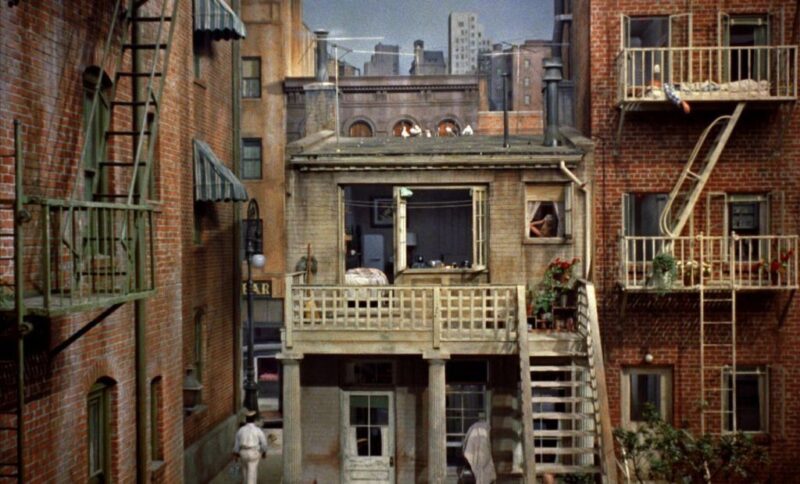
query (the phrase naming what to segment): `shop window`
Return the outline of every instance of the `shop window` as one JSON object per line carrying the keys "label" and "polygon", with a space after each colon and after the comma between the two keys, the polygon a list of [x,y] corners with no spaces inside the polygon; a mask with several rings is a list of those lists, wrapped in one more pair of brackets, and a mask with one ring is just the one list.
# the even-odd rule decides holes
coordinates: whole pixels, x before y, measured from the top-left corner
{"label": "shop window", "polygon": [[261,138],[244,138],[242,141],[242,179],[262,179],[262,143]]}
{"label": "shop window", "polygon": [[488,421],[490,414],[490,396],[487,389],[488,377],[488,363],[484,361],[463,361],[451,360],[446,363],[446,454],[448,467],[459,468],[466,464],[463,454],[462,447],[465,436],[471,425],[479,421]]}
{"label": "shop window", "polygon": [[[768,432],[768,375],[767,368],[762,366],[749,367],[741,366],[737,368],[736,375],[735,396],[734,392],[732,371],[728,370],[725,379],[724,394],[728,396],[725,405],[725,411],[733,412],[735,399],[736,431],[751,432]],[[734,431],[733,413],[728,413],[725,423],[725,431]]]}
{"label": "shop window", "polygon": [[572,238],[573,224],[572,220],[573,192],[572,184],[545,185],[541,184],[531,184],[525,187],[525,233],[527,241],[563,240]]}
{"label": "shop window", "polygon": [[672,416],[672,370],[667,368],[637,367],[624,368],[622,372],[621,390],[622,402],[621,401],[623,426],[629,427],[644,423],[647,409],[650,405],[664,421],[671,422]]}
{"label": "shop window", "polygon": [[261,57],[244,57],[242,60],[242,98],[261,98]]}

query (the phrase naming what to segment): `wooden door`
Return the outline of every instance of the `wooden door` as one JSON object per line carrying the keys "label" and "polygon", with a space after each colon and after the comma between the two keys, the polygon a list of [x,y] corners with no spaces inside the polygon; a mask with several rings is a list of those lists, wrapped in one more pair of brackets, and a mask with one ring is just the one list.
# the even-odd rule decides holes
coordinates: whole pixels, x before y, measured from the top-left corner
{"label": "wooden door", "polygon": [[394,458],[395,446],[394,437],[395,427],[393,393],[385,391],[344,391],[341,398],[341,414],[342,482],[346,484],[395,484]]}

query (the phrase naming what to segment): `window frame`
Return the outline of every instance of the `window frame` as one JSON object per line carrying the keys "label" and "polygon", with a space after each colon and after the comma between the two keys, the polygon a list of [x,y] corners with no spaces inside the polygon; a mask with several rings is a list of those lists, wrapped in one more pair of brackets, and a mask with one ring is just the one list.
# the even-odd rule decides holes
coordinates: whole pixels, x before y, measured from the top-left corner
{"label": "window frame", "polygon": [[[242,56],[242,71],[241,80],[242,84],[241,89],[242,95],[242,99],[259,99],[263,96],[261,95],[262,87],[261,81],[262,77],[262,65],[260,56]],[[248,62],[256,62],[255,71],[258,75],[255,77],[245,77],[245,64]],[[254,95],[248,95],[248,91],[247,86],[253,87],[255,84]]]}
{"label": "window frame", "polygon": [[[464,425],[465,418],[463,400],[459,409],[454,409],[448,406],[448,396],[458,393],[462,395],[467,394],[475,395],[480,393],[483,397],[483,412],[487,423],[491,418],[491,404],[492,392],[490,387],[491,379],[491,365],[489,361],[480,361],[485,365],[486,371],[486,377],[484,381],[464,381],[460,380],[446,381],[445,390],[445,419],[451,418],[447,413],[461,410],[461,415],[458,417],[462,423],[463,433],[453,433],[447,431],[447,425],[445,421],[445,436],[446,448],[462,448],[463,440],[466,436],[466,432],[472,424]],[[458,468],[458,466],[447,464],[448,473],[453,474]],[[474,362],[474,360],[451,360],[446,363],[453,364],[457,364],[461,362]],[[451,441],[447,439],[460,436],[459,442]],[[479,391],[467,389],[470,387],[482,387]]]}
{"label": "window frame", "polygon": [[661,400],[659,410],[661,418],[668,423],[672,423],[673,419],[673,402],[674,398],[673,367],[635,366],[628,366],[621,369],[620,374],[621,380],[620,388],[621,422],[623,427],[629,429],[634,429],[645,422],[631,419],[631,377],[638,375],[656,375],[661,378],[660,383]]}
{"label": "window frame", "polygon": [[[557,181],[553,182],[527,182],[523,183],[523,222],[522,227],[523,243],[536,245],[557,244],[571,244],[574,238],[574,218],[575,196],[574,182],[569,181]],[[529,188],[538,187],[556,187],[558,186],[563,187],[564,209],[564,213],[559,222],[563,222],[563,230],[561,236],[549,237],[530,237],[530,220],[528,220],[528,202],[533,201],[557,203],[551,200],[537,200],[529,197],[528,192]]]}
{"label": "window frame", "polygon": [[[259,180],[263,179],[263,142],[261,137],[242,137],[241,144],[241,176],[243,180]],[[250,147],[254,147],[257,142],[259,155],[258,156],[258,176],[247,176],[245,167],[247,163],[253,163],[256,158],[245,158],[245,149],[249,143],[251,143]]]}
{"label": "window frame", "polygon": [[459,185],[455,186],[437,185],[405,185],[401,186],[393,186],[394,209],[394,238],[395,276],[405,273],[422,273],[432,270],[427,268],[414,268],[408,263],[407,250],[407,229],[408,223],[406,199],[400,196],[401,188],[410,188],[414,190],[469,190],[472,203],[471,215],[472,219],[472,263],[470,268],[458,269],[463,272],[481,272],[489,270],[488,257],[489,220],[488,211],[488,187],[484,185]]}
{"label": "window frame", "polygon": [[[87,435],[87,479],[89,483],[102,483],[111,481],[111,451],[110,386],[102,382],[97,382],[91,388],[86,398],[87,406],[86,421]],[[94,431],[99,432],[95,442],[99,447],[99,456],[100,462],[98,468],[92,468],[91,443],[95,438],[93,435]],[[90,410],[93,402],[97,402],[99,414],[97,422],[93,421]],[[95,428],[99,425],[99,429]]]}
{"label": "window frame", "polygon": [[[737,426],[737,432],[741,432],[752,435],[757,434],[768,434],[770,415],[769,409],[770,403],[769,395],[770,391],[769,370],[769,365],[737,365],[736,372],[737,377],[746,376],[756,376],[759,395],[759,418],[760,428],[757,430],[742,430]],[[732,374],[729,368],[724,370],[723,385],[724,393],[735,398],[734,391],[727,391],[730,387]],[[733,433],[730,427],[729,417],[724,419],[723,424],[723,433]],[[730,401],[726,398],[723,403],[723,411],[727,412],[730,411]],[[739,388],[737,383],[736,390]]]}

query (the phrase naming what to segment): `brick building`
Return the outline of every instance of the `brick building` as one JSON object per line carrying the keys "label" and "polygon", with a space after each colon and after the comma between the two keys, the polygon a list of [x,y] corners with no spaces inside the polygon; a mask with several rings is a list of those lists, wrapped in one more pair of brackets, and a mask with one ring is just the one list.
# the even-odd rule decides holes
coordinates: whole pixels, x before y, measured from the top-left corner
{"label": "brick building", "polygon": [[[236,426],[240,403],[238,299],[237,203],[248,195],[230,170],[238,155],[232,74],[239,71],[234,41],[246,33],[235,13],[222,0],[152,2],[104,2],[23,2],[0,9],[3,49],[0,55],[0,88],[2,157],[2,315],[0,460],[3,474],[18,474],[24,462],[24,482],[206,482],[225,465]],[[24,406],[17,405],[17,334],[24,334]]]}
{"label": "brick building", "polygon": [[[800,407],[794,386],[800,376],[799,352],[800,316],[795,295],[797,287],[798,179],[800,143],[795,135],[800,119],[796,110],[798,17],[796,1],[736,1],[714,2],[578,1],[556,11],[571,13],[571,31],[569,63],[575,82],[576,123],[596,144],[595,155],[597,255],[594,276],[598,292],[612,423],[628,427],[641,419],[642,404],[651,402],[672,424],[715,434],[738,430],[749,432],[768,449],[772,464],[765,471],[772,480],[792,479],[800,446]],[[663,261],[675,269],[671,276],[660,276]],[[668,101],[673,94],[689,106]]]}
{"label": "brick building", "polygon": [[399,45],[392,45],[379,43],[374,46],[374,54],[371,55],[370,61],[364,63],[363,72],[364,76],[388,76],[399,75],[399,58],[400,50]]}

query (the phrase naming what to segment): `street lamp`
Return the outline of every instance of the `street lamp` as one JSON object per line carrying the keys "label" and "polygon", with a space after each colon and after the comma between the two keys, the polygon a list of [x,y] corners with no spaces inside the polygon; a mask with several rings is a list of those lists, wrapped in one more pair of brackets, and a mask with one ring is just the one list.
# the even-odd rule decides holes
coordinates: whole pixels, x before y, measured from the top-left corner
{"label": "street lamp", "polygon": [[247,210],[245,244],[245,256],[247,264],[247,328],[248,332],[246,378],[244,383],[245,395],[245,407],[249,410],[259,413],[257,386],[255,379],[254,358],[254,333],[253,310],[253,290],[252,267],[261,268],[265,265],[265,258],[262,252],[262,225],[260,217],[258,204],[255,199],[250,199]]}

